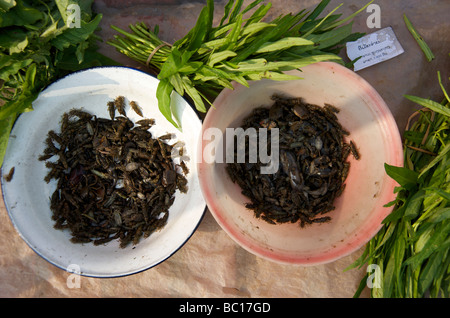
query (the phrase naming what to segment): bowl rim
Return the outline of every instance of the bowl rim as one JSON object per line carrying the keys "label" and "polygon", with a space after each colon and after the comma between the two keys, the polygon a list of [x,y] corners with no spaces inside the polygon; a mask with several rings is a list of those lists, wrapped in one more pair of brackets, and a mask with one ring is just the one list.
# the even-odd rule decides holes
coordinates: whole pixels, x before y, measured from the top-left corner
{"label": "bowl rim", "polygon": [[[382,220],[392,211],[393,207],[388,207],[384,208],[385,213],[381,214],[374,220],[372,225],[365,228],[368,232],[357,240],[354,240],[340,248],[335,248],[330,252],[315,256],[309,257],[292,257],[284,255],[279,255],[274,252],[256,245],[238,233],[236,229],[228,223],[223,215],[225,210],[223,207],[218,206],[214,200],[215,194],[214,190],[206,182],[207,177],[210,172],[210,165],[203,159],[198,165],[199,178],[200,184],[208,209],[221,227],[230,237],[234,241],[240,246],[249,252],[264,259],[278,263],[294,265],[311,266],[329,263],[335,261],[351,254],[356,251],[370,241],[382,227]],[[403,165],[403,147],[400,133],[394,117],[391,111],[382,97],[369,82],[355,72],[342,65],[335,62],[318,62],[305,67],[327,67],[336,68],[345,75],[349,76],[365,89],[363,90],[368,93],[368,98],[376,102],[374,104],[384,119],[383,123],[383,127],[390,127],[388,136],[393,137],[387,147],[390,151],[389,155],[391,160],[390,164]],[[214,103],[220,102],[225,98],[227,93],[232,93],[231,89],[224,89],[216,99]],[[203,122],[202,131],[210,126],[211,119],[212,115],[208,112]],[[386,188],[392,189],[399,184],[391,178],[386,178]],[[395,199],[395,194],[392,190],[390,193],[385,193],[386,203]],[[243,85],[233,82],[233,90],[240,89],[246,89]],[[254,83],[260,81],[248,81],[250,86]],[[204,145],[200,148],[203,152]],[[213,105],[217,108],[221,106]]]}
{"label": "bowl rim", "polygon": [[[133,271],[124,271],[123,273],[110,275],[108,274],[92,274],[84,272],[75,273],[85,277],[102,278],[115,278],[128,276],[140,273],[156,266],[162,263],[171,257],[185,245],[197,230],[205,215],[208,207],[205,205],[198,222],[192,231],[180,245],[164,258],[157,262]],[[2,198],[10,221],[16,231],[22,239],[28,246],[32,250],[43,259],[49,263],[67,272],[72,273],[68,269],[41,253],[24,235],[15,222],[11,212],[6,203],[4,191],[5,182],[1,182]],[[68,77],[76,75],[76,74],[99,69],[112,69],[116,68],[140,72],[144,75],[149,76],[160,81],[155,75],[133,67],[118,65],[107,65],[105,66],[94,66],[72,72],[61,77],[50,83],[41,90],[38,96],[42,93],[49,89],[54,85]],[[186,99],[186,98],[180,95],[180,96],[184,101],[194,112],[202,125],[202,120],[197,110]],[[20,113],[17,117],[11,129],[12,130],[20,117],[24,113]],[[6,173],[4,164],[1,168],[1,176]]]}

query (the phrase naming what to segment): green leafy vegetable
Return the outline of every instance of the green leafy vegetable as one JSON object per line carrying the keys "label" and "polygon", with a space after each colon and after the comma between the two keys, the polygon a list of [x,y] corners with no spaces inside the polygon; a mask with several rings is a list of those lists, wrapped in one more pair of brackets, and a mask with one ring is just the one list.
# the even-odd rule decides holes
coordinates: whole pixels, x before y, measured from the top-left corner
{"label": "green leafy vegetable", "polygon": [[[370,4],[371,2],[350,16],[341,20],[339,15],[334,13],[340,6],[336,8],[323,18],[318,18],[330,1],[322,0],[309,15],[303,10],[295,14],[282,15],[269,22],[263,21],[271,7],[271,3],[263,4],[261,0],[255,0],[245,7],[242,0],[229,0],[224,8],[224,14],[218,26],[213,26],[214,1],[208,0],[201,11],[195,26],[182,38],[171,45],[159,39],[157,26],[152,30],[143,23],[139,23],[129,26],[130,32],[111,26],[119,34],[107,43],[129,57],[154,69],[161,81],[158,90],[159,109],[171,123],[175,123],[170,105],[172,90],[177,91],[180,95],[189,96],[197,110],[205,113],[208,107],[223,88],[233,88],[231,83],[235,81],[248,87],[248,81],[269,78],[275,80],[290,80],[299,78],[282,72],[299,68],[321,61],[335,61],[343,64],[342,59],[337,55],[346,42],[355,40],[364,34],[352,33],[351,23],[345,24]],[[178,122],[174,125],[181,129]]]}
{"label": "green leafy vegetable", "polygon": [[[393,212],[384,219],[382,229],[369,242],[360,258],[348,268],[361,267],[366,264],[376,264],[380,269],[382,282],[379,288],[375,287],[371,289],[370,297],[399,297],[403,298],[440,297],[448,298],[450,294],[450,111],[450,101],[438,75],[439,81],[446,98],[440,103],[427,99],[410,96],[405,97],[425,108],[413,114],[412,118],[419,117],[405,133],[404,167],[385,166],[386,173],[399,183],[396,199],[385,206],[395,205]],[[354,296],[358,297],[366,285],[368,275],[365,276]]]}
{"label": "green leafy vegetable", "polygon": [[[93,14],[91,10],[93,0],[48,0],[44,1],[18,0],[13,1],[0,0],[0,126],[0,165],[1,167],[8,142],[9,135],[13,124],[19,114],[32,110],[32,103],[46,85],[70,72],[89,67],[103,65],[118,65],[98,52],[96,43],[98,39],[94,34],[102,18],[101,14]],[[75,5],[79,9],[79,16],[75,15],[79,22],[79,27],[69,25],[71,13],[69,5]]]}

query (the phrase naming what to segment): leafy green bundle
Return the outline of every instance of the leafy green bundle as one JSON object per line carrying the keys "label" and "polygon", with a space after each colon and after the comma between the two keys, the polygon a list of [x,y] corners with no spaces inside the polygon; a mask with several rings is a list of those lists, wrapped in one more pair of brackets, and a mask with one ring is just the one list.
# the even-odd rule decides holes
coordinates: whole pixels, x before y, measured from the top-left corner
{"label": "leafy green bundle", "polygon": [[[108,64],[118,64],[96,52],[98,37],[93,35],[103,15],[93,14],[91,7],[94,0],[54,0],[50,1],[46,0],[33,1],[29,0],[0,0],[0,97],[2,106],[0,108],[0,167],[3,159],[12,125],[20,113],[32,110],[32,103],[37,97],[41,90],[53,81],[70,72],[89,67]],[[69,21],[72,16],[80,21]]]}
{"label": "leafy green bundle", "polygon": [[212,26],[214,7],[213,0],[207,0],[207,4],[202,9],[195,26],[181,39],[171,45],[158,38],[159,29],[157,25],[152,32],[143,22],[129,26],[131,33],[114,26],[110,26],[121,34],[106,43],[115,47],[120,52],[137,61],[156,69],[160,82],[157,89],[158,106],[161,112],[174,126],[180,128],[180,119],[176,117],[171,108],[171,94],[174,90],[182,96],[188,95],[199,112],[206,112],[205,100],[209,106],[223,88],[233,88],[232,81],[248,86],[248,80],[259,80],[266,77],[275,80],[290,80],[299,78],[282,73],[285,71],[297,69],[319,61],[335,61],[343,63],[341,58],[337,55],[346,42],[356,40],[364,34],[352,33],[352,23],[346,23],[363,10],[368,4],[350,16],[340,20],[342,14],[334,14],[340,5],[323,18],[318,18],[330,1],[326,0],[320,2],[311,13],[303,10],[295,14],[282,15],[269,22],[263,21],[271,7],[271,3],[261,4],[262,0],[254,1],[244,8],[242,0],[231,0],[226,4],[223,15],[218,26]]}
{"label": "leafy green bundle", "polygon": [[361,267],[365,264],[376,264],[379,271],[371,275],[367,274],[361,282],[359,288],[354,295],[358,298],[370,277],[380,284],[371,289],[371,297],[396,298],[449,297],[450,291],[450,125],[450,99],[441,82],[440,74],[438,73],[439,82],[446,98],[440,103],[427,99],[407,95],[406,98],[425,108],[413,114],[414,124],[404,132],[404,167],[385,165],[386,173],[399,183],[396,199],[386,206],[395,205],[393,212],[383,220],[384,226],[367,245],[362,255],[350,268]]}

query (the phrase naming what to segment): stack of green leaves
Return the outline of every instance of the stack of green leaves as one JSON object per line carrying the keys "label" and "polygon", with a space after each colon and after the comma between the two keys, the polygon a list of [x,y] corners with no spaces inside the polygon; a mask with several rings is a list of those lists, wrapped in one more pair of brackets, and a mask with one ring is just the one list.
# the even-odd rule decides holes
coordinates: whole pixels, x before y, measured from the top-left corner
{"label": "stack of green leaves", "polygon": [[253,1],[247,6],[243,8],[243,0],[229,0],[224,9],[224,14],[218,26],[213,27],[214,4],[212,0],[207,0],[207,4],[203,8],[194,27],[181,39],[171,45],[158,38],[158,26],[152,30],[143,23],[129,25],[130,33],[115,26],[110,26],[121,34],[106,43],[118,48],[117,50],[135,60],[155,69],[160,80],[157,91],[158,105],[161,112],[173,125],[180,128],[180,119],[175,116],[171,108],[171,95],[174,90],[182,96],[189,96],[198,111],[205,112],[219,92],[225,88],[233,89],[232,80],[248,87],[248,81],[269,78],[275,80],[291,80],[299,77],[286,75],[284,71],[302,68],[307,65],[321,61],[334,61],[343,63],[341,58],[337,55],[346,42],[356,40],[364,34],[352,33],[352,19],[370,3],[348,17],[341,19],[342,14],[333,14],[340,6],[322,18],[318,18],[330,1],[326,0],[320,2],[312,12],[303,10],[295,14],[282,15],[271,21],[264,21],[271,7],[271,3],[262,4],[262,0]]}
{"label": "stack of green leaves", "polygon": [[[103,15],[93,13],[91,9],[93,0],[82,0],[78,1],[70,0],[0,0],[0,100],[0,151],[0,167],[2,163],[12,125],[20,113],[32,110],[32,103],[46,85],[70,72],[89,67],[108,64],[117,64],[97,52],[96,41],[100,40],[94,34]],[[75,20],[70,20],[72,15]]]}
{"label": "stack of green leaves", "polygon": [[362,255],[350,268],[361,267],[366,264],[372,265],[369,269],[378,268],[373,274],[368,273],[363,279],[355,295],[357,298],[365,288],[368,278],[376,283],[370,291],[371,297],[392,297],[407,298],[440,297],[448,298],[450,294],[450,127],[450,99],[441,82],[440,74],[438,73],[439,82],[445,96],[444,102],[439,103],[432,100],[408,95],[405,97],[424,108],[414,114],[410,120],[415,122],[404,132],[404,167],[385,165],[386,174],[398,182],[396,199],[386,206],[395,205],[393,212],[383,221],[383,227],[367,245]]}

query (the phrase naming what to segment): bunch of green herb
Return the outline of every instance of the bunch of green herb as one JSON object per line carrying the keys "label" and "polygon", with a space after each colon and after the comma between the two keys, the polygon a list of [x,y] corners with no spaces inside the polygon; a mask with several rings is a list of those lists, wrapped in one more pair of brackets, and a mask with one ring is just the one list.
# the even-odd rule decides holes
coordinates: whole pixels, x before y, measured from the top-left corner
{"label": "bunch of green herb", "polygon": [[374,274],[366,274],[354,296],[358,298],[369,278],[380,284],[371,289],[370,297],[394,297],[409,298],[436,297],[449,297],[450,291],[450,130],[450,99],[441,82],[440,74],[438,73],[439,82],[445,96],[444,101],[440,103],[427,99],[407,95],[405,97],[424,108],[413,114],[411,121],[415,122],[404,132],[404,167],[385,165],[386,174],[398,182],[396,199],[386,206],[395,205],[393,212],[383,220],[383,227],[367,245],[362,255],[351,267],[361,267],[366,264],[375,264],[377,269]]}
{"label": "bunch of green herb", "polygon": [[346,41],[354,41],[364,34],[352,33],[352,22],[347,23],[369,4],[344,19],[340,19],[342,14],[333,14],[340,6],[333,10],[323,18],[318,18],[328,4],[329,0],[321,1],[311,13],[303,10],[295,14],[282,15],[271,21],[264,21],[272,3],[262,4],[262,0],[253,1],[247,6],[243,8],[243,0],[229,0],[224,9],[224,14],[218,26],[212,26],[214,7],[213,0],[207,0],[207,4],[201,11],[195,26],[181,39],[170,45],[158,38],[158,26],[152,30],[143,23],[129,25],[130,33],[115,26],[110,26],[121,34],[106,43],[115,47],[120,52],[135,60],[154,68],[157,72],[160,80],[157,90],[158,105],[161,112],[173,125],[180,128],[180,121],[171,110],[171,94],[174,90],[181,95],[190,97],[198,111],[206,113],[207,107],[223,88],[233,88],[232,81],[248,86],[248,80],[259,80],[266,77],[275,80],[284,80],[299,79],[297,77],[284,74],[283,71],[297,69],[319,61],[336,61],[342,63],[341,58],[337,55]]}
{"label": "bunch of green herb", "polygon": [[1,167],[6,149],[10,132],[13,124],[19,114],[32,110],[32,103],[37,97],[41,90],[54,80],[70,72],[97,65],[116,63],[96,52],[96,43],[99,39],[94,34],[103,15],[93,13],[91,9],[93,0],[54,0],[50,1],[38,0],[0,0],[0,100],[0,165]]}

